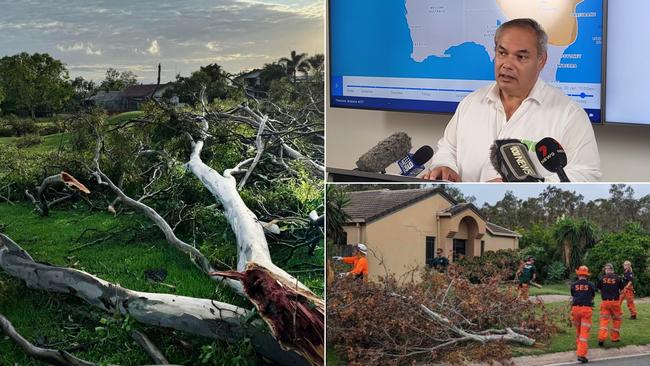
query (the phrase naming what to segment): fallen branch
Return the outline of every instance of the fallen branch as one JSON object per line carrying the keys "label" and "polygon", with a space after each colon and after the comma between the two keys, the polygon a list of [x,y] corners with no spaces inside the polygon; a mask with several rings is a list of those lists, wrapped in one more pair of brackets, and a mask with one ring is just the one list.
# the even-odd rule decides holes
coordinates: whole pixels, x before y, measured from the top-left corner
{"label": "fallen branch", "polygon": [[0,330],[11,339],[28,355],[33,358],[51,364],[62,366],[96,366],[96,364],[77,358],[65,351],[61,350],[56,350],[41,348],[35,346],[19,334],[15,329],[12,324],[7,318],[0,314]]}
{"label": "fallen branch", "polygon": [[150,339],[143,333],[139,331],[135,330],[131,333],[132,338],[139,344],[141,345],[146,352],[150,355],[154,362],[158,365],[169,365],[169,362],[162,353]]}
{"label": "fallen branch", "polygon": [[127,314],[140,323],[170,328],[193,334],[234,343],[240,342],[244,338],[249,338],[258,353],[282,365],[304,365],[307,361],[297,353],[284,350],[275,338],[264,330],[264,325],[259,321],[247,322],[251,312],[233,305],[212,300],[165,294],[134,291],[106,281],[82,271],[35,262],[29,254],[4,234],[0,234],[0,267],[10,276],[23,280],[29,288],[73,295],[102,310],[113,313]]}
{"label": "fallen branch", "polygon": [[45,197],[45,191],[51,186],[60,183],[64,183],[66,187],[74,191],[79,191],[87,194],[91,192],[82,184],[69,174],[65,172],[61,172],[61,173],[47,177],[43,180],[40,186],[36,190],[36,198],[27,190],[25,190],[25,194],[35,205],[41,216],[48,216],[50,207],[56,204],[73,197],[73,195],[68,195],[50,202],[49,203]]}

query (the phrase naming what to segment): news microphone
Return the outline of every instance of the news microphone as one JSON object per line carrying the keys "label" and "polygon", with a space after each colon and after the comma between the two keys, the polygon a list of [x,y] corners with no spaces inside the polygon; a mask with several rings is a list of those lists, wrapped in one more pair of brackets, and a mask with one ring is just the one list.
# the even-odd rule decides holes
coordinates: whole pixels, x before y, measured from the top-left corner
{"label": "news microphone", "polygon": [[386,167],[406,156],[412,148],[411,143],[411,139],[405,132],[397,132],[377,144],[361,156],[356,163],[358,170],[368,172],[376,172],[378,173],[385,172]]}
{"label": "news microphone", "polygon": [[425,145],[420,148],[413,154],[409,153],[404,157],[396,162],[399,166],[401,171],[401,175],[406,176],[417,176],[425,169],[424,164],[430,160],[433,155],[433,149],[429,146]]}
{"label": "news microphone", "polygon": [[529,157],[526,145],[515,139],[509,139],[507,140],[495,140],[490,150],[490,159],[493,166],[501,176],[505,182],[537,182],[544,181],[542,177],[538,174],[532,162]]}
{"label": "news microphone", "polygon": [[558,174],[561,182],[570,182],[570,181],[563,168],[567,165],[567,159],[565,151],[558,141],[550,137],[545,137],[536,144],[535,149],[538,158],[543,167],[550,171]]}

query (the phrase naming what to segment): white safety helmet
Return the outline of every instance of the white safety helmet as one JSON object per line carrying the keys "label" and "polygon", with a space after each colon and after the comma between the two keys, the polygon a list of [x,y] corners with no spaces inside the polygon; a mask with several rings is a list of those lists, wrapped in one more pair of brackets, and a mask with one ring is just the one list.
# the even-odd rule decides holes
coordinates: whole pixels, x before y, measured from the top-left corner
{"label": "white safety helmet", "polygon": [[367,255],[367,246],[361,243],[358,243],[356,246],[359,251],[365,255],[366,253]]}

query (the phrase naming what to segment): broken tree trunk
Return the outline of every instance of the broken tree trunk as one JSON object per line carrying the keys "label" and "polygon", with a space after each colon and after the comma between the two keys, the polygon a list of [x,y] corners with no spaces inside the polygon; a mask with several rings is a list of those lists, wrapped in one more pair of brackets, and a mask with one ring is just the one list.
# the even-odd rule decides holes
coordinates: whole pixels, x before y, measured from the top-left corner
{"label": "broken tree trunk", "polygon": [[41,216],[49,216],[49,208],[53,205],[73,197],[73,195],[71,194],[50,202],[49,203],[45,197],[45,193],[49,186],[60,183],[64,183],[66,187],[75,192],[82,192],[87,194],[91,192],[83,185],[79,182],[71,175],[65,172],[60,173],[45,178],[41,184],[36,190],[36,198],[27,190],[25,190],[25,194],[35,205]]}
{"label": "broken tree trunk", "polygon": [[259,321],[249,324],[244,320],[251,314],[246,310],[232,305],[211,300],[164,294],[134,291],[108,282],[82,271],[35,262],[29,254],[4,234],[0,234],[0,267],[11,276],[25,281],[28,287],[44,291],[71,294],[105,311],[127,314],[139,322],[155,326],[161,326],[179,330],[189,333],[230,342],[240,341],[244,337],[248,337],[259,354],[280,365],[306,365],[307,361],[298,353],[285,350],[272,335],[267,332],[264,325]]}
{"label": "broken tree trunk", "polygon": [[[231,174],[231,170],[227,168],[222,175],[204,163],[200,156],[208,130],[208,121],[200,116],[197,120],[201,128],[201,137],[198,141],[191,140],[192,150],[187,166],[193,173],[224,207],[226,217],[236,237],[238,253],[238,261],[237,270],[241,275],[218,273],[242,281],[248,297],[256,306],[263,318],[271,327],[285,349],[292,349],[304,356],[313,364],[318,365],[323,363],[324,344],[323,346],[324,301],[313,293],[310,289],[288,273],[273,263],[264,232],[256,216],[245,204],[238,192],[235,179]],[[287,337],[280,333],[298,326],[284,316],[295,316],[299,311],[305,318],[302,327],[309,328],[308,335],[296,333]],[[320,327],[321,331],[320,338],[312,333]],[[302,308],[307,302],[309,309],[302,314]],[[261,295],[270,297],[264,299],[255,298]],[[255,288],[251,291],[251,283],[255,283]],[[287,314],[271,314],[279,311]],[[266,312],[262,309],[273,309]]]}

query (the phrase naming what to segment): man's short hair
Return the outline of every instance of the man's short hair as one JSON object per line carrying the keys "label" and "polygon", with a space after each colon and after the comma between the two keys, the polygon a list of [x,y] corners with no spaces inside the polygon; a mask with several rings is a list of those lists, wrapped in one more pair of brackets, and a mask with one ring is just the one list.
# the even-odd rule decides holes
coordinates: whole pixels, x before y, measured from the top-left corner
{"label": "man's short hair", "polygon": [[496,50],[497,43],[502,31],[509,28],[519,28],[530,29],[535,33],[537,41],[537,47],[538,57],[542,57],[547,51],[548,36],[544,30],[538,22],[533,19],[529,18],[516,18],[518,19],[513,19],[500,25],[496,30],[494,39],[495,43],[495,48]]}

